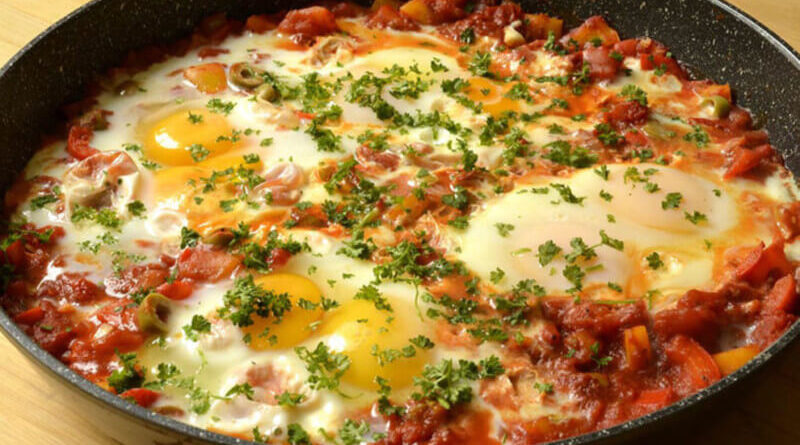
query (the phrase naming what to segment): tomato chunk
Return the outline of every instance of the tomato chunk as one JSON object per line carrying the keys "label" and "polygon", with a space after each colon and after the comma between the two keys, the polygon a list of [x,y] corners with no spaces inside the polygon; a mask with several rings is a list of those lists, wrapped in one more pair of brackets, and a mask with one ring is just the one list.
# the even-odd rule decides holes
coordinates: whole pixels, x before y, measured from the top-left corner
{"label": "tomato chunk", "polygon": [[143,407],[147,408],[151,406],[159,399],[161,394],[157,392],[144,388],[135,388],[125,391],[119,396],[126,399],[131,399],[135,403]]}
{"label": "tomato chunk", "polygon": [[787,274],[775,282],[772,288],[765,298],[764,304],[766,310],[775,310],[790,313],[796,306],[797,297],[796,280],[792,274]]}
{"label": "tomato chunk", "polygon": [[743,147],[734,147],[733,154],[731,162],[724,174],[724,179],[730,179],[745,174],[760,165],[763,160],[768,159],[773,155],[774,151],[773,147],[768,144],[764,144],[752,149],[748,149]]}
{"label": "tomato chunk", "polygon": [[189,298],[194,290],[191,282],[183,280],[176,280],[171,283],[164,283],[157,288],[157,292],[172,300],[183,300]]}
{"label": "tomato chunk", "polygon": [[282,33],[298,37],[299,40],[304,43],[310,43],[315,37],[319,36],[328,35],[339,31],[335,16],[331,11],[326,8],[318,6],[314,6],[306,8],[294,10],[290,11],[280,23],[277,29]]}
{"label": "tomato chunk", "polygon": [[90,142],[93,137],[93,130],[86,126],[74,125],[70,128],[67,143],[67,151],[70,155],[79,160],[82,160],[100,151],[90,146]]}
{"label": "tomato chunk", "polygon": [[604,46],[608,46],[613,45],[620,41],[618,33],[612,28],[608,24],[602,16],[592,16],[578,27],[572,30],[561,39],[562,43],[568,45],[570,40],[574,40],[581,47],[588,43],[593,44],[598,41]]}
{"label": "tomato chunk", "polygon": [[200,91],[207,94],[214,94],[223,91],[227,88],[227,84],[225,70],[223,65],[219,63],[207,63],[209,64],[198,65],[187,68],[183,73],[184,78],[190,82]]}
{"label": "tomato chunk", "polygon": [[38,322],[44,319],[45,314],[43,309],[39,306],[27,310],[21,313],[14,317],[14,321],[17,323],[26,324],[33,324]]}
{"label": "tomato chunk", "polygon": [[245,24],[246,29],[250,31],[255,33],[262,34],[277,27],[277,24],[273,21],[272,21],[268,15],[251,15],[247,20]]}
{"label": "tomato chunk", "polygon": [[709,353],[695,341],[688,337],[681,335],[677,335],[665,345],[665,351],[669,360],[680,367],[686,382],[689,384],[689,392],[693,393],[714,383],[722,377],[719,367]]}
{"label": "tomato chunk", "polygon": [[612,57],[612,50],[607,47],[588,47],[583,52],[583,60],[590,65],[590,73],[593,79],[598,80],[603,80],[612,79],[616,77],[621,66],[621,59]]}
{"label": "tomato chunk", "polygon": [[373,28],[389,28],[397,30],[415,30],[419,29],[419,25],[409,18],[399,13],[399,11],[392,6],[387,4],[381,6],[374,12],[372,14],[367,21],[367,26]]}
{"label": "tomato chunk", "polygon": [[784,251],[782,241],[775,241],[770,246],[765,248],[763,242],[751,252],[737,268],[736,271],[737,277],[756,285],[763,283],[772,272],[776,271],[783,275],[791,273],[794,269],[792,265],[786,257]]}
{"label": "tomato chunk", "polygon": [[203,247],[185,249],[178,258],[179,277],[182,278],[200,281],[215,282],[225,278],[228,278],[239,263],[239,259],[223,250],[219,250]]}

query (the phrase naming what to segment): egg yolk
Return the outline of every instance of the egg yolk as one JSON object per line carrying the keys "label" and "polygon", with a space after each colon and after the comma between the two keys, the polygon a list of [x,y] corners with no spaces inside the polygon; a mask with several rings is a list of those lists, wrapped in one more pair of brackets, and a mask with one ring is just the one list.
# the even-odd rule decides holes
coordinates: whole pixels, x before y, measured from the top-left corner
{"label": "egg yolk", "polygon": [[469,79],[469,86],[465,90],[467,97],[474,102],[482,104],[483,110],[495,116],[507,111],[520,111],[519,101],[510,99],[505,95],[510,87],[507,88],[483,77],[473,77]]}
{"label": "egg yolk", "polygon": [[237,143],[224,138],[231,138],[233,129],[224,116],[204,109],[190,109],[176,112],[157,122],[146,130],[145,139],[145,153],[147,157],[158,163],[171,166],[191,165],[225,152],[234,147]]}
{"label": "egg yolk", "polygon": [[[411,345],[409,340],[423,332],[422,323],[409,308],[402,308],[399,302],[393,301],[394,312],[376,309],[372,302],[361,300],[352,300],[334,311],[323,323],[319,333],[328,337],[327,344],[330,349],[345,354],[352,362],[342,378],[343,381],[363,388],[374,389],[379,388],[374,380],[377,375],[385,379],[392,388],[401,388],[411,384],[414,376],[420,374],[425,364],[429,361],[430,351],[417,348],[414,357],[405,357],[397,353],[403,348]],[[386,351],[384,357],[381,364],[380,354]],[[395,359],[386,359],[391,354],[395,354]],[[386,321],[390,316],[392,321]]]}
{"label": "egg yolk", "polygon": [[301,308],[298,303],[301,298],[316,304],[320,303],[322,294],[318,287],[309,279],[295,274],[287,273],[275,273],[255,279],[255,283],[264,289],[277,293],[287,293],[292,304],[291,310],[285,313],[279,321],[272,317],[266,318],[254,316],[252,325],[242,328],[243,332],[250,335],[249,347],[256,350],[279,349],[289,348],[303,341],[312,334],[311,325],[322,318],[323,312],[322,308],[308,309]]}

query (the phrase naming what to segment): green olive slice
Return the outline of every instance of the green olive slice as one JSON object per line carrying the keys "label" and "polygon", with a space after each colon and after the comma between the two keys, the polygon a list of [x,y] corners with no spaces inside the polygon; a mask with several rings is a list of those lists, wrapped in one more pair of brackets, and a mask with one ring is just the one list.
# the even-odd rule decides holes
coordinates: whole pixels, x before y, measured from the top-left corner
{"label": "green olive slice", "polygon": [[265,82],[262,76],[264,71],[245,62],[242,62],[231,65],[229,75],[232,83],[237,86],[242,88],[249,89],[257,88]]}
{"label": "green olive slice", "polygon": [[712,113],[715,117],[720,118],[724,118],[729,114],[731,106],[729,101],[724,97],[717,95],[711,97],[703,99],[701,103],[702,106],[708,106],[712,107]]}
{"label": "green olive slice", "polygon": [[262,103],[270,103],[274,101],[277,97],[277,92],[273,86],[268,83],[264,83],[255,90],[255,97],[257,102]]}
{"label": "green olive slice", "polygon": [[139,306],[138,313],[138,322],[141,330],[157,334],[162,334],[168,331],[167,321],[172,309],[172,305],[171,300],[159,293],[152,293],[146,296]]}

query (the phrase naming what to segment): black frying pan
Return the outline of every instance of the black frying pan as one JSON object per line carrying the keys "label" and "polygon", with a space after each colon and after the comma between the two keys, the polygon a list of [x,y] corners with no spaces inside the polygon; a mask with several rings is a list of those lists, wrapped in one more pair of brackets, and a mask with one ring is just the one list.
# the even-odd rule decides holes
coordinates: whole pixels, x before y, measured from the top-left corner
{"label": "black frying pan", "polygon": [[[135,0],[94,0],[51,27],[20,51],[0,72],[0,97],[4,99],[0,116],[0,156],[7,160],[0,165],[0,190],[5,190],[39,145],[40,136],[56,122],[58,105],[81,98],[82,88],[99,73],[119,63],[128,50],[155,43],[168,42],[189,33],[203,17],[222,11],[243,20],[247,15],[300,7],[299,3],[286,0]],[[764,122],[774,146],[782,153],[790,170],[800,178],[800,55],[773,33],[747,15],[721,0],[518,0],[528,12],[544,12],[564,18],[570,27],[597,13],[607,18],[622,37],[649,36],[666,44],[694,75],[733,84],[739,104],[751,109],[757,122]],[[53,383],[68,388],[67,397],[96,426],[126,444],[243,444],[248,442],[205,431],[156,414],[128,402],[88,382],[41,349],[0,310],[0,325],[6,336],[53,378]],[[618,443],[642,438],[666,427],[691,420],[751,380],[754,374],[800,336],[800,323],[795,323],[781,338],[740,370],[698,393],[665,409],[608,429],[566,440],[560,444]]]}

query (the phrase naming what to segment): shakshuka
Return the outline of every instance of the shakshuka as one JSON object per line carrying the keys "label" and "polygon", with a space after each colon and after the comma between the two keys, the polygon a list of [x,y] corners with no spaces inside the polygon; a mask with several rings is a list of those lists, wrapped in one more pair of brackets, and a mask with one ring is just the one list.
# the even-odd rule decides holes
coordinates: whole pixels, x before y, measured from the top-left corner
{"label": "shakshuka", "polygon": [[2,262],[3,308],[43,348],[95,384],[154,411],[198,427],[254,441],[295,444],[529,444],[577,435],[611,426],[663,408],[733,373],[779,337],[797,319],[798,189],[767,135],[732,98],[730,85],[692,79],[667,47],[649,38],[624,39],[599,15],[567,31],[561,19],[490,0],[376,0],[371,8],[336,2],[237,21],[220,15],[209,17],[185,40],[135,51],[91,86],[83,100],[64,107],[65,123],[47,138],[6,195]]}

